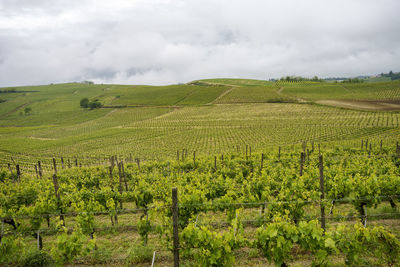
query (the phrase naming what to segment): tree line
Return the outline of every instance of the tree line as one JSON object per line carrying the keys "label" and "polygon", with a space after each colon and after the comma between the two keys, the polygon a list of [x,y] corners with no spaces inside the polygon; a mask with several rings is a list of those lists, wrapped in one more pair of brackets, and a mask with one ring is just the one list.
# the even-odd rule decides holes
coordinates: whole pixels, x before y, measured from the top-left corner
{"label": "tree line", "polygon": [[306,81],[322,82],[325,80],[317,77],[319,76],[315,76],[311,78],[304,77],[298,76],[287,76],[285,77],[281,77],[279,81],[295,82]]}
{"label": "tree line", "polygon": [[385,74],[386,73],[381,73],[381,76],[384,77],[390,77],[392,81],[393,80],[400,80],[400,72],[393,73],[395,72],[391,71],[390,72]]}
{"label": "tree line", "polygon": [[88,98],[84,98],[80,100],[80,106],[83,108],[88,108],[92,110],[92,109],[101,108],[103,106],[101,102],[97,99],[96,99],[92,101],[91,102]]}

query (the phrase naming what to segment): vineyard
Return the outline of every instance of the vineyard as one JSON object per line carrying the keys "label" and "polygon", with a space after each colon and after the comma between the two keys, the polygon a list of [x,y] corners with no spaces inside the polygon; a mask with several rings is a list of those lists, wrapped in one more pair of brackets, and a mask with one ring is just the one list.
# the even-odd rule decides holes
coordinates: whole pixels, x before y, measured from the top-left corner
{"label": "vineyard", "polygon": [[[111,158],[107,167],[69,167],[54,160],[53,174],[43,174],[40,168],[35,176],[4,169],[1,173],[1,216],[3,220],[2,241],[6,253],[23,253],[38,246],[51,253],[59,263],[69,262],[77,257],[85,261],[96,261],[96,254],[109,249],[109,258],[103,260],[138,261],[123,253],[128,247],[135,251],[135,246],[156,251],[166,262],[166,266],[172,265],[173,239],[173,205],[172,188],[177,188],[178,195],[176,205],[179,211],[176,227],[179,233],[181,259],[183,263],[208,266],[213,265],[230,265],[236,262],[244,261],[254,265],[269,262],[279,265],[291,262],[291,257],[310,252],[305,262],[323,264],[332,260],[354,264],[359,263],[365,257],[375,264],[397,264],[400,256],[399,225],[396,219],[400,219],[398,204],[400,197],[399,147],[379,147],[371,150],[369,144],[363,143],[363,148],[325,150],[319,154],[315,146],[305,144],[303,152],[278,150],[270,153],[252,154],[249,146],[245,152],[198,158],[195,153],[181,152],[175,160],[147,162],[124,162],[115,157]],[[120,234],[124,237],[116,244],[107,243],[107,238],[118,238]],[[251,259],[242,258],[247,249],[252,255]],[[362,246],[370,246],[375,249],[368,254]],[[322,217],[326,229],[325,236],[320,224]],[[15,259],[16,255],[8,255],[3,261]],[[128,235],[132,235],[127,242],[123,239]]]}
{"label": "vineyard", "polygon": [[[121,266],[171,266],[178,263],[182,266],[307,266],[344,265],[398,266],[400,262],[400,145],[400,114],[395,109],[400,97],[400,82],[350,84],[311,82],[293,83],[235,79],[207,79],[180,85],[154,86],[67,84],[17,88],[11,93],[1,93],[0,114],[0,209],[1,226],[0,266],[32,266],[41,260],[46,265],[88,265],[105,264]],[[391,111],[384,109],[369,110],[326,106],[323,101],[375,101],[392,105]],[[102,102],[102,109],[81,109],[78,102],[84,97]]]}

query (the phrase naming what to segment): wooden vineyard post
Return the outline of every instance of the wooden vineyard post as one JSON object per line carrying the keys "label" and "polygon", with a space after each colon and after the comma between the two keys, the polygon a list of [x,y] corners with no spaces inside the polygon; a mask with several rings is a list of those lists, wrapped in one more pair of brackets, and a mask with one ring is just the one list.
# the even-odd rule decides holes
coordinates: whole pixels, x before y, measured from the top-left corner
{"label": "wooden vineyard post", "polygon": [[177,161],[179,161],[179,150],[177,150]]}
{"label": "wooden vineyard post", "polygon": [[311,145],[312,143],[312,148],[311,152],[314,152],[314,141],[312,141]]}
{"label": "wooden vineyard post", "polygon": [[60,220],[64,221],[63,222],[63,226],[65,226],[65,220],[62,209],[60,208],[61,202],[60,196],[58,190],[59,189],[57,176],[55,173],[53,176],[53,183],[55,192],[55,196],[57,201],[57,208],[60,212]]}
{"label": "wooden vineyard post", "polygon": [[128,191],[128,186],[125,172],[124,168],[124,164],[122,160],[121,163],[121,170],[123,177],[125,186],[125,190]]}
{"label": "wooden vineyard post", "polygon": [[361,139],[361,150],[362,150],[364,146],[363,143],[363,139]]}
{"label": "wooden vineyard post", "polygon": [[12,175],[12,171],[11,164],[10,163],[6,164],[8,165],[8,169],[11,175]]}
{"label": "wooden vineyard post", "polygon": [[140,160],[141,159],[137,158],[135,159],[139,170],[140,172]]}
{"label": "wooden vineyard post", "polygon": [[178,223],[178,217],[179,213],[178,206],[178,192],[176,187],[175,187],[173,188],[172,189],[172,207],[173,227],[173,243],[174,263],[174,267],[179,267],[179,242]]}
{"label": "wooden vineyard post", "polygon": [[279,145],[278,154],[278,159],[280,162],[281,152],[281,148]]}
{"label": "wooden vineyard post", "polygon": [[214,156],[214,169],[217,170],[217,158],[218,157]]}
{"label": "wooden vineyard post", "polygon": [[56,161],[54,157],[53,160],[54,173],[57,174],[57,170]]}
{"label": "wooden vineyard post", "polygon": [[34,165],[35,167],[36,178],[39,179],[38,171],[37,164]]}
{"label": "wooden vineyard post", "polygon": [[326,229],[325,214],[325,209],[324,204],[323,202],[325,197],[324,190],[324,182],[323,163],[323,157],[321,154],[319,157],[319,164],[320,180],[320,184],[321,200],[320,204],[321,214],[321,227],[324,231],[325,233]]}
{"label": "wooden vineyard post", "polygon": [[[109,166],[109,171],[110,185],[112,192],[114,192],[114,188],[113,171],[113,166]],[[114,222],[112,218],[111,216],[111,220],[113,226],[115,220],[115,224],[118,224],[118,219],[117,214],[115,214],[114,219]]]}
{"label": "wooden vineyard post", "polygon": [[397,146],[397,156],[400,157],[400,146]]}
{"label": "wooden vineyard post", "polygon": [[75,160],[75,167],[78,167],[78,161],[76,157]]}
{"label": "wooden vineyard post", "polygon": [[196,161],[196,151],[193,151],[193,164],[195,167]]}
{"label": "wooden vineyard post", "polygon": [[369,147],[368,156],[370,159],[371,156],[372,146],[370,142]]}
{"label": "wooden vineyard post", "polygon": [[1,220],[2,225],[1,225],[0,240],[0,245],[2,245],[2,241],[4,234],[4,220]]}
{"label": "wooden vineyard post", "polygon": [[3,240],[2,242],[4,235],[4,220],[1,220],[1,225],[2,223],[1,227],[0,238],[0,245],[2,245]]}
{"label": "wooden vineyard post", "polygon": [[110,164],[111,168],[114,168],[115,165],[114,160],[114,156],[111,156],[110,159]]}
{"label": "wooden vineyard post", "polygon": [[382,138],[380,141],[380,150],[382,153]]}
{"label": "wooden vineyard post", "polygon": [[42,250],[43,246],[42,241],[42,239],[40,235],[40,230],[37,230],[36,237],[37,235],[37,244],[38,250]]}
{"label": "wooden vineyard post", "polygon": [[368,138],[365,143],[365,150],[368,150]]}
{"label": "wooden vineyard post", "polygon": [[71,162],[69,158],[68,161],[68,168],[71,168]]}
{"label": "wooden vineyard post", "polygon": [[260,171],[263,169],[263,165],[264,155],[262,152],[261,156],[261,160]]}
{"label": "wooden vineyard post", "polygon": [[320,149],[320,144],[318,144],[318,150],[319,156],[321,152]]}
{"label": "wooden vineyard post", "polygon": [[[123,187],[122,182],[122,177],[121,168],[120,164],[117,163],[119,174],[119,189],[120,197],[122,198]],[[122,209],[123,208],[122,199],[120,199],[120,209]]]}
{"label": "wooden vineyard post", "polygon": [[39,176],[41,179],[43,174],[42,170],[41,161],[38,161],[38,170]]}
{"label": "wooden vineyard post", "polygon": [[61,165],[63,170],[65,168],[64,164],[64,160],[62,156],[61,159]]}
{"label": "wooden vineyard post", "polygon": [[300,157],[300,176],[304,175],[303,174],[303,170],[304,158],[304,152],[301,152]]}
{"label": "wooden vineyard post", "polygon": [[396,152],[398,157],[400,157],[400,152],[399,143],[397,140],[396,145]]}
{"label": "wooden vineyard post", "polygon": [[156,251],[153,251],[153,255],[151,267],[154,267],[154,264],[156,255]]}
{"label": "wooden vineyard post", "polygon": [[114,187],[113,184],[114,184],[113,177],[113,167],[111,166],[109,166],[109,174],[110,182],[110,186],[113,192]]}
{"label": "wooden vineyard post", "polygon": [[182,149],[182,161],[186,160],[185,159],[185,149]]}
{"label": "wooden vineyard post", "polygon": [[20,168],[19,164],[16,165],[16,169],[17,177],[18,181],[20,181],[21,171],[20,173]]}
{"label": "wooden vineyard post", "polygon": [[251,159],[251,146],[249,146],[249,156]]}

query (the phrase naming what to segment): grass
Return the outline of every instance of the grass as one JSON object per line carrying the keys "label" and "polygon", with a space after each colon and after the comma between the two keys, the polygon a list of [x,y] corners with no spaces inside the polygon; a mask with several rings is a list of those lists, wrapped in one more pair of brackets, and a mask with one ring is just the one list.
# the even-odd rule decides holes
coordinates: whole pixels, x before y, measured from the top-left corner
{"label": "grass", "polygon": [[108,101],[102,101],[109,105],[142,105],[161,106],[184,105],[196,105],[209,103],[226,89],[225,87],[202,86],[190,85],[171,85],[167,86],[111,86],[109,90],[105,91],[105,94],[100,97],[100,100],[108,99]]}
{"label": "grass", "polygon": [[284,83],[282,93],[286,95],[313,101],[314,100],[337,100],[335,99],[344,100],[379,100],[383,99],[398,100],[400,99],[400,81],[394,81],[392,82],[368,83],[323,83],[303,84],[299,83],[285,84]]}
{"label": "grass", "polygon": [[[255,150],[261,151],[279,146],[300,144],[305,140],[330,143],[357,142],[361,138],[389,142],[397,140],[399,136],[400,114],[396,112],[361,111],[317,105],[313,105],[313,101],[324,99],[400,99],[400,82],[369,83],[357,84],[323,83],[277,83],[255,80],[233,79],[208,79],[180,85],[160,86],[93,85],[75,83],[15,88],[19,93],[1,93],[1,98],[7,101],[0,104],[0,162],[3,166],[11,161],[11,157],[23,165],[31,164],[39,159],[48,160],[53,156],[69,158],[103,158],[112,155],[129,156],[152,159],[174,157],[177,150],[188,149],[200,154],[209,154],[233,151],[248,144]],[[99,99],[107,108],[88,110],[80,108],[79,100],[87,96],[90,100]],[[24,107],[32,107],[31,114],[24,114]]]}
{"label": "grass", "polygon": [[1,128],[0,150],[10,152],[26,153],[40,156],[41,154],[50,155],[55,154],[64,156],[80,154],[110,155],[114,154],[125,155],[132,153],[136,156],[147,158],[154,156],[164,157],[173,155],[177,149],[187,148],[202,153],[214,153],[218,151],[229,151],[234,146],[247,144],[260,150],[277,145],[284,145],[300,143],[304,140],[314,140],[320,142],[358,139],[364,136],[382,134],[394,130],[393,135],[398,134],[399,120],[399,114],[390,112],[382,113],[357,111],[300,104],[243,104],[239,105],[219,105],[195,107],[189,107],[177,109],[165,108],[137,108],[108,110],[106,116],[77,124],[46,127],[5,127]]}
{"label": "grass", "polygon": [[389,77],[385,77],[379,76],[381,77],[372,77],[365,79],[365,82],[375,83],[376,82],[390,82],[391,80],[391,78]]}
{"label": "grass", "polygon": [[232,87],[231,91],[216,101],[216,103],[274,103],[297,102],[295,98],[289,97],[281,94],[279,90],[276,86],[271,84],[266,86],[250,86]]}

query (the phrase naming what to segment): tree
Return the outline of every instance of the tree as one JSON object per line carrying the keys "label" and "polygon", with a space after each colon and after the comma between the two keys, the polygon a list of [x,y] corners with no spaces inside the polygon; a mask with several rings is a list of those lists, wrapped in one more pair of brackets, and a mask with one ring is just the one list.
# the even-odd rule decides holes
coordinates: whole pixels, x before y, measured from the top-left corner
{"label": "tree", "polygon": [[88,98],[84,98],[80,100],[80,106],[83,108],[88,108],[89,106],[89,102]]}
{"label": "tree", "polygon": [[93,101],[89,101],[88,98],[82,98],[80,102],[80,106],[83,108],[90,108],[91,110],[97,108],[101,108],[103,105],[98,101],[100,100],[96,99]]}
{"label": "tree", "polygon": [[99,108],[103,106],[102,105],[96,98],[96,100],[89,102],[88,107],[91,109]]}
{"label": "tree", "polygon": [[30,107],[26,107],[24,110],[24,112],[26,115],[30,113],[32,110],[32,108]]}

